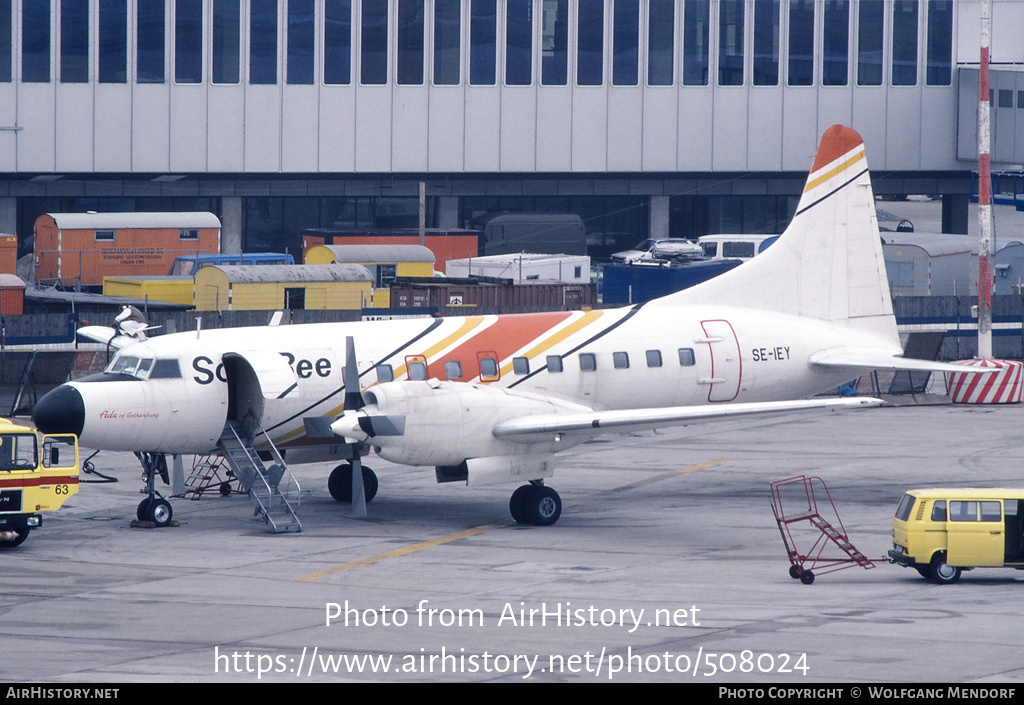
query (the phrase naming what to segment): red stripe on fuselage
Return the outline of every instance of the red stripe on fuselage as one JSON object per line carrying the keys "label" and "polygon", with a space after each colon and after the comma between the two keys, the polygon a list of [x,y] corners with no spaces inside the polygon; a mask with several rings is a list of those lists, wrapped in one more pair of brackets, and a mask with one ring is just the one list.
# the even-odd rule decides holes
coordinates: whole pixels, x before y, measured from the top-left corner
{"label": "red stripe on fuselage", "polygon": [[430,361],[430,376],[445,379],[444,362],[458,361],[462,368],[462,382],[480,377],[479,363],[477,353],[482,352],[492,352],[496,354],[499,363],[550,331],[571,316],[572,312],[551,312],[532,314],[516,314],[500,316],[496,322],[468,338],[441,358]]}

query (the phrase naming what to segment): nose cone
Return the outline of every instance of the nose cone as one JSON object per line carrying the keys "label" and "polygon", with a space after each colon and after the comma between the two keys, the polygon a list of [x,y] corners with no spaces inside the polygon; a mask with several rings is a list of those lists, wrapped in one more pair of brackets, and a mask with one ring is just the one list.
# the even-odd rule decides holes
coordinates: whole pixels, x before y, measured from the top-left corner
{"label": "nose cone", "polygon": [[33,421],[37,429],[45,434],[64,433],[72,433],[80,436],[84,427],[85,409],[83,398],[76,388],[65,383],[44,395],[36,404],[32,415]]}

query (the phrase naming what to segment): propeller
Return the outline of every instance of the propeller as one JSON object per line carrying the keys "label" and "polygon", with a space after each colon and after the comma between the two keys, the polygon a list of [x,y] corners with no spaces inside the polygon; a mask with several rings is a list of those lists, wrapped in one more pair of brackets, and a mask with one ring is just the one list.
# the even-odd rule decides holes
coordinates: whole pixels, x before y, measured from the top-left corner
{"label": "propeller", "polygon": [[[346,339],[346,356],[344,372],[344,381],[346,390],[344,402],[344,416],[350,417],[365,405],[360,389],[357,363],[355,353],[354,339],[349,335]],[[360,441],[346,436],[345,440],[350,442],[352,453],[351,493],[352,501],[351,517],[356,518],[365,518],[367,514],[360,451]]]}

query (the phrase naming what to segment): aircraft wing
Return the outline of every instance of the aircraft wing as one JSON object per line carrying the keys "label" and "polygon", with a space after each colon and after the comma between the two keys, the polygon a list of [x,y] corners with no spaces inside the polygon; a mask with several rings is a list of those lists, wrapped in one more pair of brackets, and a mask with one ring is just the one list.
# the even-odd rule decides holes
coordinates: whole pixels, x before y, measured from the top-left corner
{"label": "aircraft wing", "polygon": [[978,373],[996,372],[996,368],[969,368],[956,364],[886,355],[867,350],[835,350],[820,352],[810,357],[810,365],[831,368],[835,367],[867,370],[882,369],[905,371],[917,371],[961,373],[965,372]]}
{"label": "aircraft wing", "polygon": [[576,433],[593,434],[611,431],[617,432],[646,429],[686,424],[691,422],[745,415],[764,414],[823,408],[861,408],[880,405],[885,402],[876,398],[862,397],[848,398],[825,397],[801,400],[658,408],[531,415],[504,421],[494,427],[493,434],[498,437],[511,437],[545,433]]}

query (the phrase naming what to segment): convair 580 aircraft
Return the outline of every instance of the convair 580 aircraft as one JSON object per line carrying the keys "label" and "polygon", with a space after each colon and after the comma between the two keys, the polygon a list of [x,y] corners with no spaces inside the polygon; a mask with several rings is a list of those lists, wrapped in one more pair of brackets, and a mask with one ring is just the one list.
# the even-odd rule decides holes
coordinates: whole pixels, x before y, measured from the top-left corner
{"label": "convair 580 aircraft", "polygon": [[[373,497],[377,479],[360,466],[359,457],[370,449],[394,463],[435,467],[437,480],[478,484],[528,482],[511,496],[511,515],[522,523],[553,524],[561,512],[560,498],[542,481],[553,474],[553,455],[598,433],[681,424],[703,418],[828,406],[871,405],[879,400],[805,399],[872,369],[962,369],[903,358],[889,293],[863,143],[854,129],[833,125],[823,137],[794,219],[779,240],[758,258],[699,286],[644,304],[608,310],[223,329],[170,334],[138,342],[119,337],[113,343],[125,343],[104,373],[63,385],[40,399],[32,418],[45,433],[76,433],[87,448],[137,452],[145,463],[170,455],[223,453],[222,433],[233,427],[260,448],[272,440],[290,462],[352,457],[333,471],[328,485],[335,499]],[[156,496],[150,482],[150,497],[139,506],[139,514],[161,523],[170,519],[170,506]]]}

